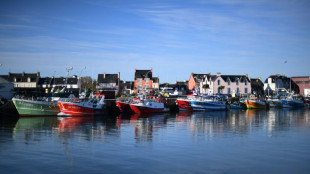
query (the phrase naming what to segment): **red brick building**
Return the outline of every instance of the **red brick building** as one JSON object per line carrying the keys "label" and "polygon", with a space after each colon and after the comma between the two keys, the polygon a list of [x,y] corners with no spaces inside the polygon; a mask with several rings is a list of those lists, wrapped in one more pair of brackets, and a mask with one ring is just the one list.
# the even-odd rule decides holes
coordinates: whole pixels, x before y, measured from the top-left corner
{"label": "red brick building", "polygon": [[149,70],[139,70],[135,69],[134,87],[134,92],[137,93],[148,93],[152,91],[153,90],[152,87],[153,83],[152,72],[153,72],[152,68]]}

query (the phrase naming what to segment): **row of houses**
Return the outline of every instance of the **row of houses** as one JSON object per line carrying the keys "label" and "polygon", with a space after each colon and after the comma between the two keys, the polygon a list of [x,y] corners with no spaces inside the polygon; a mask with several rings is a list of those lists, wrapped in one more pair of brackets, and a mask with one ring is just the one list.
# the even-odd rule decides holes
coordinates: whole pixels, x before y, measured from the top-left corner
{"label": "row of houses", "polygon": [[[165,91],[173,94],[184,95],[193,91],[202,94],[228,94],[234,96],[253,94],[264,95],[271,95],[275,93],[276,89],[283,88],[294,91],[306,96],[310,95],[310,76],[294,77],[289,78],[283,75],[271,75],[264,82],[259,78],[250,78],[247,74],[241,75],[223,75],[219,73],[212,75],[210,73],[206,74],[198,73],[200,74],[191,73],[189,79],[184,81],[177,81],[173,84],[165,83],[160,84],[160,80],[159,77],[153,77],[153,68],[145,70],[134,70],[134,81],[122,81],[120,72],[113,74],[106,74],[108,73],[98,74],[97,80],[96,90],[112,93],[112,96],[124,94],[143,93],[152,93],[165,90]],[[80,79],[76,76],[68,77],[40,77],[40,72],[34,73],[26,73],[8,73],[8,75],[1,75],[0,78],[4,79],[14,84],[14,89],[15,93],[27,94],[35,92],[42,93],[48,93],[60,91],[65,85],[70,92],[78,94],[81,87]]]}

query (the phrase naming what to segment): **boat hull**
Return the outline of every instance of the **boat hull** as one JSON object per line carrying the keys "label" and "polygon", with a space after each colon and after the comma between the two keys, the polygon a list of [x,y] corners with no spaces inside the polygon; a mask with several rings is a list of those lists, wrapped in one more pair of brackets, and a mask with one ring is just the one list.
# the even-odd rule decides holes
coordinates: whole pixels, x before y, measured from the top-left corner
{"label": "boat hull", "polygon": [[190,103],[194,111],[197,110],[197,111],[200,110],[226,110],[226,103],[223,101],[190,101]]}
{"label": "boat hull", "polygon": [[135,113],[153,113],[160,112],[164,112],[164,106],[162,107],[156,107],[156,108],[143,105],[135,104],[130,104],[130,106],[131,110]]}
{"label": "boat hull", "polygon": [[117,101],[116,100],[116,105],[117,105],[121,113],[122,112],[132,112],[132,111],[129,104],[125,102]]}
{"label": "boat hull", "polygon": [[248,109],[261,109],[266,108],[266,102],[260,101],[245,101],[245,103]]}
{"label": "boat hull", "polygon": [[299,100],[281,100],[281,101],[283,108],[289,108],[304,107],[305,105],[305,103],[303,101]]}
{"label": "boat hull", "polygon": [[45,102],[28,100],[20,99],[15,99],[13,98],[12,100],[20,116],[55,116],[60,112],[60,108],[58,106],[56,102]]}
{"label": "boat hull", "polygon": [[58,102],[58,104],[60,108],[61,113],[57,115],[62,116],[82,116],[95,115],[99,115],[104,113],[104,109],[98,109],[87,107],[81,106],[77,104],[64,102]]}
{"label": "boat hull", "polygon": [[185,100],[176,100],[176,102],[178,106],[179,110],[188,110],[192,111],[193,109],[189,101]]}
{"label": "boat hull", "polygon": [[246,106],[243,104],[230,104],[230,109],[246,109]]}

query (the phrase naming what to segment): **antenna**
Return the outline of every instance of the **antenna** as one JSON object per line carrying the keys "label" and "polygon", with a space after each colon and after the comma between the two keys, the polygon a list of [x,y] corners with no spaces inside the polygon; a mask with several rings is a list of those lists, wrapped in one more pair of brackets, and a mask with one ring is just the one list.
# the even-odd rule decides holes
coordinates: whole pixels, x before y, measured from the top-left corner
{"label": "antenna", "polygon": [[66,69],[67,73],[67,77],[69,77],[69,72],[73,70],[73,67],[71,66],[67,68]]}

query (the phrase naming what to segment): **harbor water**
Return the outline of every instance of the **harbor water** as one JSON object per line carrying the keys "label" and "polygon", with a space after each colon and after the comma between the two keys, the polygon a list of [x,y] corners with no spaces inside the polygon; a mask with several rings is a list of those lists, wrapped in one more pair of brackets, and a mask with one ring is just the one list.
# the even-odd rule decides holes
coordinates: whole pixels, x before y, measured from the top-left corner
{"label": "harbor water", "polygon": [[1,118],[0,137],[0,166],[1,174],[24,173],[34,174],[39,173],[51,174],[60,173],[130,173],[134,174],[167,173],[258,173],[310,173],[310,108],[296,109],[243,110],[201,112],[188,112],[166,113],[147,115],[110,115],[90,117],[31,117],[11,118],[7,116]]}

